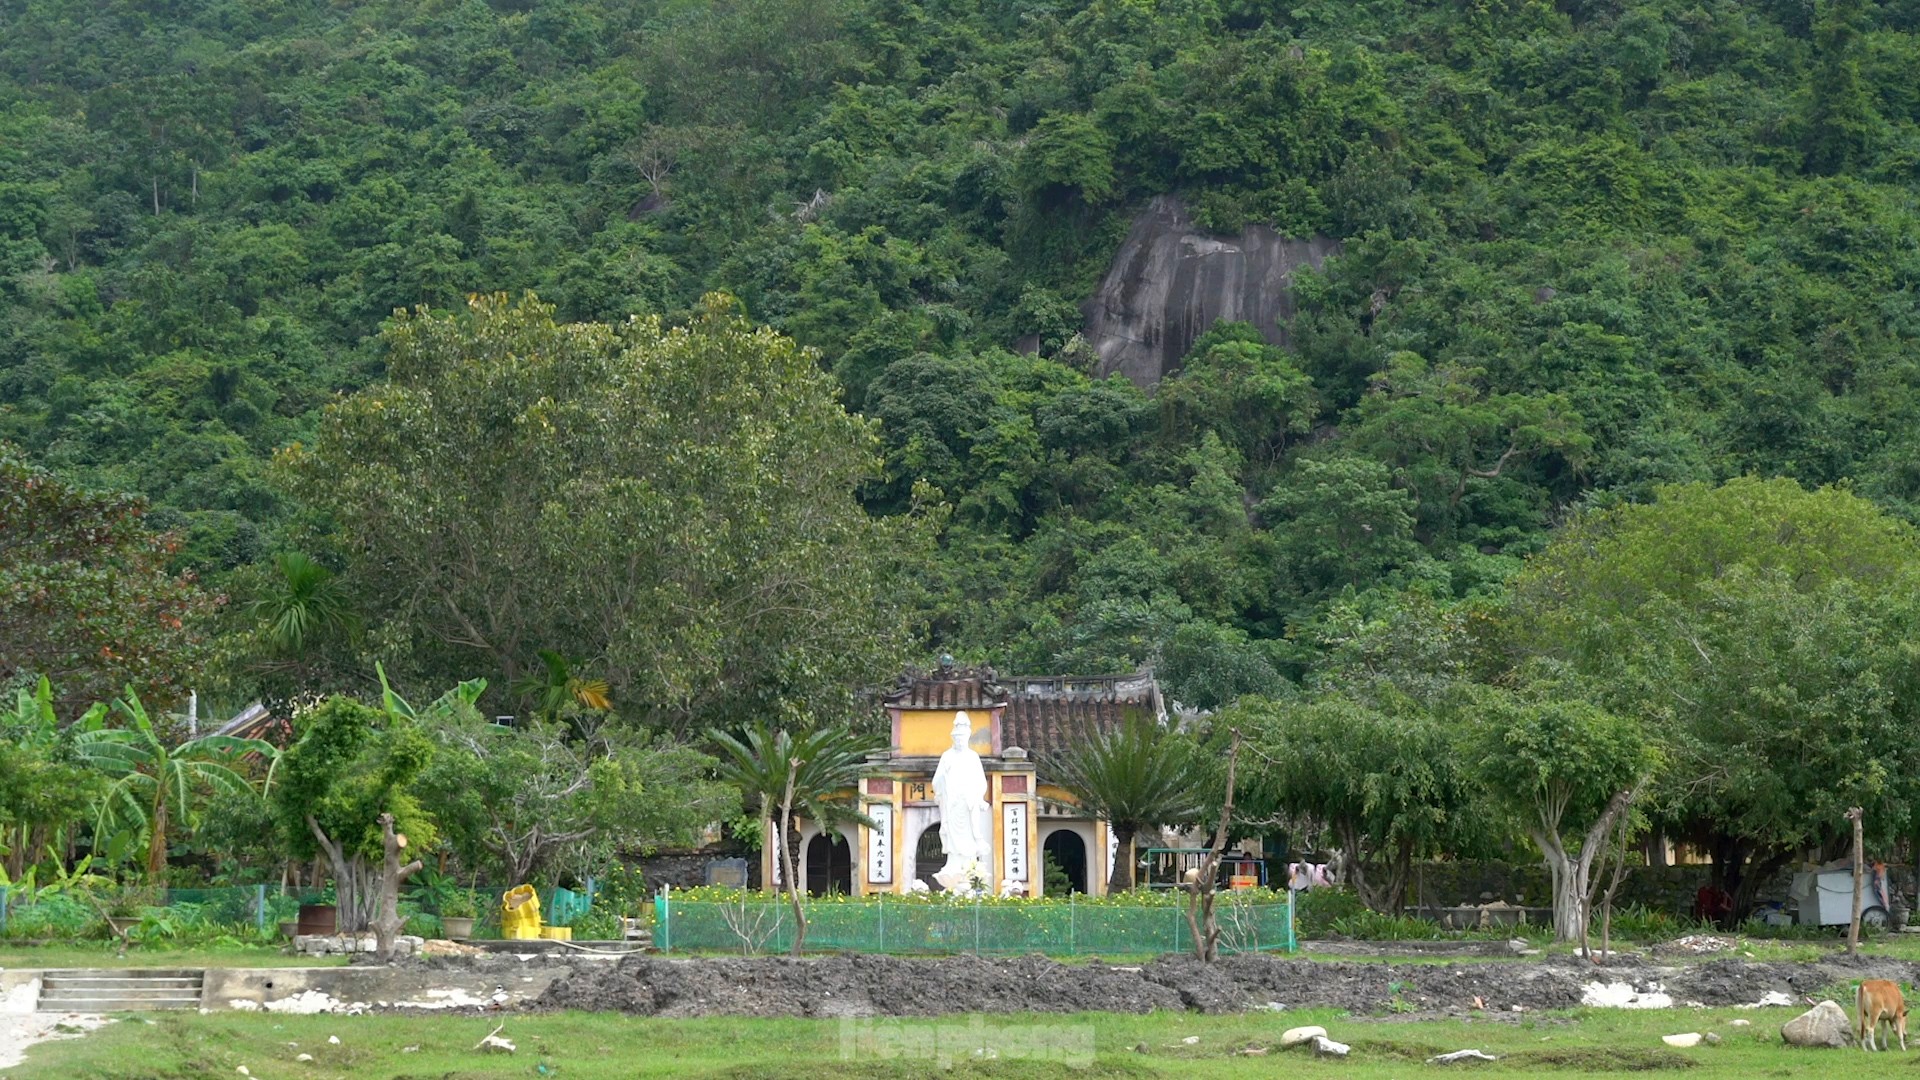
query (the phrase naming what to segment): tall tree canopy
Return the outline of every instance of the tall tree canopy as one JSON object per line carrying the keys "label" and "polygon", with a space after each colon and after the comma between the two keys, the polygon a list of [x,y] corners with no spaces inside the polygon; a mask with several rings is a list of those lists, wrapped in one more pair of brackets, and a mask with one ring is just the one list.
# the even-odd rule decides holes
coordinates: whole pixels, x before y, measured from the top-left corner
{"label": "tall tree canopy", "polygon": [[313,444],[288,454],[293,474],[360,553],[352,570],[380,638],[416,679],[481,667],[511,680],[544,667],[543,649],[576,658],[604,679],[623,715],[682,732],[769,712],[849,710],[851,692],[886,673],[905,636],[889,577],[905,522],[871,518],[855,500],[856,486],[875,475],[877,458],[870,424],[844,412],[814,358],[783,335],[747,325],[724,298],[712,297],[689,325],[671,327],[651,316],[619,325],[558,323],[548,304],[478,296],[457,316],[421,312],[398,318],[388,332],[388,380],[330,408]]}
{"label": "tall tree canopy", "polygon": [[206,660],[205,623],[215,603],[188,574],[176,573],[170,566],[176,539],[148,529],[144,499],[92,491],[71,484],[26,460],[17,448],[0,442],[0,679],[49,678],[59,707],[74,713],[127,687],[164,703],[186,696],[187,682]]}
{"label": "tall tree canopy", "polygon": [[1920,759],[1905,731],[1914,720],[1916,660],[1911,636],[1920,536],[1858,496],[1836,487],[1809,491],[1790,480],[1739,479],[1718,486],[1688,485],[1663,488],[1656,502],[1593,513],[1571,524],[1514,579],[1511,599],[1494,634],[1522,665],[1541,660],[1571,666],[1613,710],[1637,719],[1669,759],[1650,811],[1665,828],[1706,845],[1715,857],[1714,874],[1744,912],[1755,886],[1807,846],[1836,837],[1845,806],[1870,806],[1877,841],[1910,826],[1909,802],[1920,795]]}
{"label": "tall tree canopy", "polygon": [[[179,562],[218,586],[288,549],[353,579],[361,550],[309,511],[322,485],[276,486],[267,455],[315,435],[329,400],[379,384],[394,346],[380,327],[397,307],[458,308],[467,293],[538,291],[562,325],[651,316],[690,326],[713,290],[820,356],[850,407],[883,421],[881,478],[861,495],[883,514],[928,495],[952,508],[928,529],[940,545],[903,590],[941,647],[1012,670],[1124,667],[1180,654],[1195,700],[1262,691],[1313,666],[1287,639],[1349,587],[1485,589],[1581,501],[1647,500],[1658,486],[1748,475],[1854,487],[1899,519],[1920,519],[1919,222],[1910,149],[1920,137],[1920,26],[1905,4],[1628,0],[1605,4],[1357,5],[1341,0],[987,6],[866,0],[532,0],[260,5],[231,0],[165,8],[39,0],[0,8],[0,435],[76,481],[148,496]],[[1265,226],[1337,253],[1293,272],[1284,347],[1249,326],[1204,333],[1153,394],[1099,377],[1081,311],[1142,207],[1171,193],[1209,230]],[[525,640],[439,602],[416,608],[427,636],[483,637],[522,669],[542,647],[601,663],[599,642]],[[366,651],[420,653],[440,678],[471,673],[373,613]],[[331,690],[327,673],[284,654],[247,658]]]}

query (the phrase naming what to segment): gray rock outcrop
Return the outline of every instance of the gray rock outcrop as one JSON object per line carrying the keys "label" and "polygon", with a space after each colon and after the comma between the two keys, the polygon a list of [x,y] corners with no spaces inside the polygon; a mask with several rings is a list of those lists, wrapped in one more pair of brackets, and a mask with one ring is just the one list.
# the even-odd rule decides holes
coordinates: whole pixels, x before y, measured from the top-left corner
{"label": "gray rock outcrop", "polygon": [[1783,1025],[1781,1032],[1783,1041],[1790,1045],[1809,1047],[1826,1047],[1839,1048],[1847,1046],[1851,1040],[1850,1022],[1846,1013],[1837,1003],[1824,999],[1811,1009]]}
{"label": "gray rock outcrop", "polygon": [[1340,248],[1338,242],[1323,235],[1304,240],[1285,237],[1265,225],[1248,225],[1235,237],[1212,236],[1199,229],[1178,199],[1161,195],[1137,218],[1094,296],[1085,303],[1086,338],[1098,355],[1097,374],[1119,372],[1140,386],[1150,386],[1177,367],[1195,339],[1219,320],[1251,322],[1273,345],[1287,344],[1287,324],[1296,310],[1290,288],[1292,271],[1302,266],[1319,267]]}

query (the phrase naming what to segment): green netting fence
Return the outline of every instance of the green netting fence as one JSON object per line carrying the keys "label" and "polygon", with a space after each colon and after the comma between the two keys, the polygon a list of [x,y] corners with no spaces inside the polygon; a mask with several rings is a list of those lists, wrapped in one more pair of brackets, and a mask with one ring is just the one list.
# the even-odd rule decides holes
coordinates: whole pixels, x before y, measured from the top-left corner
{"label": "green netting fence", "polygon": [[[883,896],[873,901],[812,904],[807,907],[806,950],[907,954],[998,954],[1109,955],[1191,951],[1194,938],[1183,907],[1168,905],[1077,904],[1071,901],[1010,903],[887,901]],[[668,892],[656,897],[654,945],[664,951],[783,952],[790,948],[794,928],[788,902],[756,898],[735,902],[677,900]],[[1294,951],[1296,943],[1292,906],[1288,900],[1241,904],[1223,896],[1216,909],[1222,952]]]}

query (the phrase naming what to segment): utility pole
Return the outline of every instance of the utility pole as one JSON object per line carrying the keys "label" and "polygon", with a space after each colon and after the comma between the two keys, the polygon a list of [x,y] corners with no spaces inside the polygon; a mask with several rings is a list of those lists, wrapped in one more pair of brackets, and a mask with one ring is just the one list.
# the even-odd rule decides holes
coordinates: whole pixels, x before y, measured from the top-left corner
{"label": "utility pole", "polygon": [[1860,910],[1863,882],[1863,840],[1862,807],[1849,808],[1845,816],[1852,822],[1853,845],[1852,850],[1852,875],[1853,879],[1851,915],[1848,938],[1848,956],[1856,956],[1860,930]]}

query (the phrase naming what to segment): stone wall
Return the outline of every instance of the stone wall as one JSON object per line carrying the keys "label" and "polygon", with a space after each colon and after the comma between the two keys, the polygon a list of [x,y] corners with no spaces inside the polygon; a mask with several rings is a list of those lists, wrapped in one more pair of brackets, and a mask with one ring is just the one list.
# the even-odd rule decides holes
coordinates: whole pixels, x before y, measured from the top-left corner
{"label": "stone wall", "polygon": [[647,857],[626,859],[627,864],[643,873],[649,891],[657,893],[662,886],[670,884],[676,891],[705,885],[708,865],[717,860],[739,858],[747,861],[748,884],[750,888],[760,888],[759,858],[756,852],[711,849],[690,853],[665,853]]}

